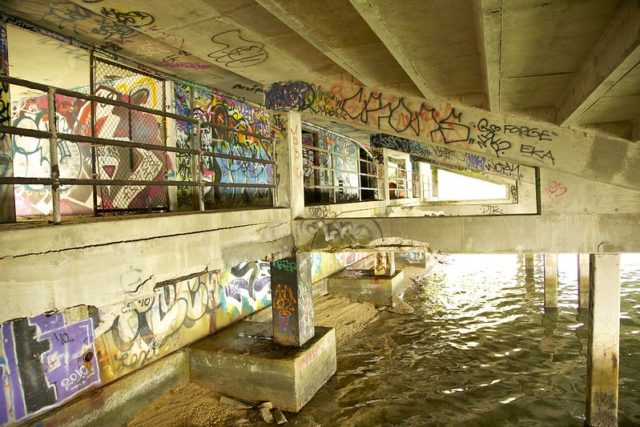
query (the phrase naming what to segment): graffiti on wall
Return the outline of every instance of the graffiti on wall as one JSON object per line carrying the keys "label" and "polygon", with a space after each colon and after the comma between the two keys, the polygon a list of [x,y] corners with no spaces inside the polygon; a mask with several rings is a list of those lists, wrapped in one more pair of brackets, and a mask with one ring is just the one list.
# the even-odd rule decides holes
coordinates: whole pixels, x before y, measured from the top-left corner
{"label": "graffiti on wall", "polygon": [[267,306],[271,303],[269,263],[262,261],[244,262],[224,271],[196,273],[192,275],[156,284],[151,294],[140,295],[121,304],[100,310],[100,318],[107,327],[98,334],[96,345],[101,354],[100,365],[103,381],[109,381],[141,367],[171,352],[226,326],[243,317]]}
{"label": "graffiti on wall", "polygon": [[264,44],[250,40],[243,36],[240,30],[232,29],[216,34],[210,38],[216,49],[206,56],[212,59],[218,64],[222,65],[228,68],[241,68],[248,67],[260,64],[266,61],[269,57],[268,53],[264,48]]}
{"label": "graffiti on wall", "polygon": [[388,148],[408,153],[421,159],[417,160],[426,160],[430,163],[436,166],[441,165],[450,169],[459,170],[465,168],[473,172],[497,174],[505,177],[514,178],[519,181],[522,177],[520,169],[520,165],[510,162],[488,157],[478,154],[458,151],[442,146],[438,146],[428,147],[419,142],[396,136],[381,134],[375,134],[371,136],[371,142],[374,147],[381,147]]}
{"label": "graffiti on wall", "polygon": [[242,262],[223,271],[203,272],[158,283],[149,291],[138,291],[128,295],[122,303],[100,308],[79,306],[61,312],[11,320],[0,325],[0,425],[16,421],[21,421],[60,405],[79,393],[112,381],[271,304],[271,275],[269,262],[263,261]]}
{"label": "graffiti on wall", "polygon": [[[166,169],[171,167],[167,157],[163,152],[122,147],[98,146],[96,150],[96,168],[99,179],[147,180],[151,181],[164,179]],[[95,137],[160,145],[164,144],[163,124],[158,116],[106,104],[97,103],[95,109]],[[168,203],[166,188],[157,186],[106,186],[97,186],[98,205],[104,209],[119,209],[163,207]],[[150,108],[161,109],[162,99],[157,82],[147,76],[127,81],[117,80],[103,82],[94,93],[99,96]],[[48,140],[19,136],[13,136],[13,166],[15,176],[28,177],[50,177],[50,148]],[[56,117],[58,133],[91,136],[91,105],[88,101],[56,94]],[[91,179],[91,151],[88,145],[60,139],[57,144],[60,173],[62,178]],[[47,96],[20,99],[13,102],[11,111],[12,125],[23,128],[47,131],[49,118]],[[49,215],[52,209],[50,191],[45,185],[15,185],[16,211],[18,215]],[[61,210],[64,215],[93,213],[92,186],[61,186]],[[78,88],[79,93],[87,88]]]}
{"label": "graffiti on wall", "polygon": [[554,165],[556,160],[552,152],[543,144],[553,140],[556,135],[552,131],[507,123],[503,124],[492,123],[484,117],[474,122],[463,120],[463,113],[448,103],[443,106],[432,105],[424,100],[397,96],[369,90],[361,87],[340,83],[325,87],[301,81],[274,83],[266,94],[266,102],[267,108],[278,110],[293,109],[344,121],[357,125],[366,125],[383,132],[396,134],[410,139],[415,138],[437,144],[476,145],[482,152],[494,157],[515,157]]}
{"label": "graffiti on wall", "polygon": [[16,319],[2,324],[2,352],[0,359],[0,377],[3,386],[0,392],[0,423],[11,421],[19,421],[44,410],[58,405],[91,386],[101,384],[94,342],[93,320],[89,318],[72,323],[66,322],[63,313],[42,314],[36,317]]}
{"label": "graffiti on wall", "polygon": [[[175,84],[175,107],[177,112],[221,127],[202,126],[200,137],[204,152],[265,160],[272,160],[273,154],[270,140],[257,138],[246,133],[250,133],[266,137],[271,137],[270,118],[265,109],[256,105],[226,97],[210,89],[198,86],[187,86]],[[201,167],[204,181],[219,184],[272,184],[274,181],[272,165],[263,163],[235,159],[217,158],[204,155]],[[270,191],[266,189],[243,187],[205,186],[205,204],[206,208],[246,205],[270,205]],[[188,146],[189,136],[193,132],[192,126],[185,122],[178,122],[177,131],[178,146]],[[189,171],[191,167],[189,156],[180,156],[178,160],[178,179],[185,180],[191,176]],[[184,208],[191,205],[192,189],[185,186],[179,189],[179,206]]]}
{"label": "graffiti on wall", "polygon": [[314,283],[329,276],[334,273],[366,257],[368,254],[364,252],[337,252],[333,253],[329,252],[310,252],[311,262],[311,281]]}

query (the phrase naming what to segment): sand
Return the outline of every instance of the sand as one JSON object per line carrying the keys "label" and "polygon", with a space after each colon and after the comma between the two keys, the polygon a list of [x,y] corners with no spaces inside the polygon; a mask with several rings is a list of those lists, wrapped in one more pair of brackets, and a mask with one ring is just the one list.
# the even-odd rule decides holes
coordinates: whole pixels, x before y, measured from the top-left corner
{"label": "sand", "polygon": [[167,426],[188,427],[205,427],[217,425],[223,425],[227,426],[249,424],[251,418],[256,421],[256,410],[244,410],[219,403],[220,395],[206,388],[193,383],[188,384],[171,390],[166,394],[153,402],[127,424],[132,427],[163,427]]}

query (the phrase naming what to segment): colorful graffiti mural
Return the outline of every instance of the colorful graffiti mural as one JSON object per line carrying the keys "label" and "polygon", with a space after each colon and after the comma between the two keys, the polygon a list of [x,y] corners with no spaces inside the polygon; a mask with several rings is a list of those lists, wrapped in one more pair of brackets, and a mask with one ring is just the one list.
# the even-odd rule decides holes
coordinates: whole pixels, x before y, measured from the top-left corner
{"label": "colorful graffiti mural", "polygon": [[334,253],[324,252],[311,252],[311,281],[314,283],[329,276],[334,273],[341,270],[362,259],[370,254],[363,252],[338,252]]}
{"label": "colorful graffiti mural", "polygon": [[[124,147],[98,146],[96,150],[96,171],[99,179],[162,180],[171,167],[167,157],[163,152]],[[122,107],[97,103],[95,109],[95,137],[138,142],[150,144],[164,145],[164,125],[160,117]],[[161,208],[169,206],[166,188],[156,186],[97,186],[98,207],[105,210],[112,209]],[[157,81],[148,77],[140,77],[135,79],[103,81],[94,93],[102,97],[154,109],[162,109],[162,99]],[[21,177],[50,177],[50,148],[48,140],[19,136],[13,136],[13,161],[14,175]],[[91,106],[89,102],[73,97],[56,95],[56,117],[58,133],[91,136]],[[59,140],[57,145],[61,178],[91,179],[91,150],[88,144]],[[19,99],[12,102],[11,114],[12,126],[47,131],[49,117],[47,95],[36,97]],[[52,210],[50,190],[46,185],[15,185],[16,211],[18,215],[48,215]],[[64,215],[93,213],[93,195],[91,186],[61,186],[61,210]],[[76,88],[77,92],[88,92],[88,88]]]}
{"label": "colorful graffiti mural", "polygon": [[158,283],[147,293],[141,291],[121,303],[99,308],[80,306],[62,312],[12,320],[0,325],[0,425],[16,421],[21,421],[59,405],[82,391],[108,383],[236,321],[271,304],[271,275],[269,261],[251,261],[220,271],[198,273]]}
{"label": "colorful graffiti mural", "polygon": [[[273,160],[271,141],[260,139],[245,133],[251,133],[267,137],[271,137],[270,120],[269,115],[263,107],[233,99],[201,86],[190,86],[175,84],[175,110],[180,114],[230,129],[203,126],[201,132],[201,146],[206,153],[229,155],[251,159]],[[224,184],[272,184],[274,180],[272,165],[263,163],[235,159],[217,158],[205,154],[201,168],[204,182]],[[204,198],[206,208],[257,205],[271,205],[270,190],[244,187],[206,186]],[[193,132],[192,125],[185,122],[178,122],[177,131],[177,147],[190,147],[190,136]],[[188,180],[191,176],[190,156],[178,156],[178,180]],[[186,186],[178,189],[178,208],[187,209],[192,206],[192,189]]]}
{"label": "colorful graffiti mural", "polygon": [[93,320],[90,318],[71,323],[66,322],[63,313],[45,314],[31,318],[21,318],[2,324],[2,354],[0,358],[0,377],[3,386],[0,395],[0,423],[4,424],[10,421],[19,421],[40,412],[58,405],[91,386],[101,384],[97,359],[95,355]]}
{"label": "colorful graffiti mural", "polygon": [[108,381],[123,375],[228,325],[250,314],[271,304],[269,263],[261,261],[242,263],[226,270],[215,272],[203,272],[157,284],[151,294],[140,294],[134,299],[99,310],[99,317],[103,325],[96,333],[96,345],[100,353],[100,367],[103,381]]}

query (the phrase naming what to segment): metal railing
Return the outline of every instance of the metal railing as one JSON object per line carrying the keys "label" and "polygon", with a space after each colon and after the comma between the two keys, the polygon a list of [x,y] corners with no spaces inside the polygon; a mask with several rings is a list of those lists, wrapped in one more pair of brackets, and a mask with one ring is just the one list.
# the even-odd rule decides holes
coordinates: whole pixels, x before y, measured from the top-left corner
{"label": "metal railing", "polygon": [[[48,109],[48,130],[27,129],[16,126],[0,126],[0,134],[21,136],[49,140],[50,177],[0,177],[0,184],[30,184],[51,186],[53,224],[61,224],[60,193],[60,185],[149,186],[162,186],[193,187],[197,188],[198,209],[205,212],[204,191],[205,187],[276,189],[276,184],[208,182],[204,181],[202,172],[203,158],[208,157],[272,165],[272,182],[277,174],[275,161],[265,159],[239,156],[203,150],[200,139],[202,129],[208,127],[221,131],[242,135],[260,140],[267,141],[271,144],[271,152],[275,153],[273,137],[245,131],[168,112],[149,108],[108,98],[96,96],[7,76],[0,74],[0,82],[32,89],[46,93]],[[195,125],[195,134],[191,133],[190,138],[195,136],[194,148],[184,148],[66,133],[59,132],[56,110],[56,94],[91,102],[91,121],[95,122],[95,108],[97,104],[114,106],[188,123]],[[91,179],[61,178],[58,156],[58,141],[66,141],[91,144],[93,157],[97,146],[110,146],[140,149],[168,153],[173,153],[191,156],[191,167],[196,176],[193,180],[129,180],[99,179],[94,167]],[[276,192],[272,190],[272,203]]]}
{"label": "metal railing", "polygon": [[[370,166],[377,167],[376,163],[371,159],[365,159],[361,158],[357,155],[350,155],[325,149],[319,147],[308,145],[303,145],[303,152],[306,151],[304,168],[306,177],[309,171],[311,174],[324,173],[328,178],[325,180],[332,182],[319,183],[320,179],[315,177],[314,181],[319,181],[313,184],[305,183],[305,190],[330,190],[332,193],[332,199],[330,203],[339,203],[338,196],[347,192],[354,195],[354,199],[358,201],[362,201],[362,190],[372,191],[375,194],[380,190],[376,187],[369,187],[363,184],[363,176],[367,181],[375,181],[377,184],[378,175],[370,173],[361,170],[361,163],[367,164],[367,170]],[[356,177],[358,181],[358,185],[347,185],[336,183],[341,180],[335,176],[338,174],[351,175]],[[337,167],[335,159],[337,157],[353,161],[356,165],[353,170]],[[323,166],[316,164],[308,164],[310,158],[316,163],[320,163],[320,155],[329,156],[329,166]]]}

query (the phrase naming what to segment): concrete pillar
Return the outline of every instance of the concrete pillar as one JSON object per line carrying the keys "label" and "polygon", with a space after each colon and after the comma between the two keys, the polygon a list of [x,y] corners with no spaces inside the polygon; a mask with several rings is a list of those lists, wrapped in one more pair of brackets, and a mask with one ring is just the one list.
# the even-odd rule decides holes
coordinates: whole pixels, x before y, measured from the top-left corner
{"label": "concrete pillar", "polygon": [[544,305],[545,309],[556,309],[558,306],[558,294],[557,296],[558,288],[558,258],[557,254],[544,254]]}
{"label": "concrete pillar", "polygon": [[617,426],[618,391],[619,355],[620,299],[620,259],[619,254],[591,254],[590,259],[590,313],[589,348],[587,362],[587,403],[586,415],[588,426]]}
{"label": "concrete pillar", "polygon": [[590,272],[590,254],[578,254],[578,307],[580,310],[584,310],[588,309],[589,301]]}
{"label": "concrete pillar", "polygon": [[[0,223],[5,222],[15,222],[16,218],[15,210],[14,187],[12,184],[0,184]],[[10,135],[4,134],[0,134],[0,176],[5,177],[13,177],[13,168],[12,139]],[[9,90],[9,84],[5,83],[0,83],[0,125],[7,126],[11,125],[11,114]],[[6,25],[0,21],[0,75],[9,75],[8,49]]]}
{"label": "concrete pillar", "polygon": [[286,346],[294,346],[298,347],[303,345],[315,335],[314,323],[314,315],[312,298],[311,261],[309,254],[299,254],[294,257],[278,260],[271,263],[272,304],[274,341],[278,344]]}
{"label": "concrete pillar", "polygon": [[531,278],[534,276],[534,254],[532,253],[527,253],[524,255],[525,275],[526,277]]}
{"label": "concrete pillar", "polygon": [[298,218],[303,217],[304,211],[304,179],[302,145],[302,126],[300,113],[294,112],[287,112],[287,143],[289,147],[289,186],[290,190],[289,197],[292,218]]}
{"label": "concrete pillar", "polygon": [[291,191],[290,186],[291,165],[289,137],[289,114],[286,112],[270,112],[270,120],[272,136],[275,141],[274,160],[276,161],[275,180],[277,187],[274,199],[274,206],[289,208]]}
{"label": "concrete pillar", "polygon": [[376,252],[374,264],[374,275],[379,276],[391,276],[395,274],[395,252]]}

